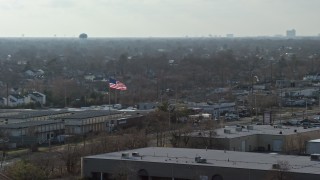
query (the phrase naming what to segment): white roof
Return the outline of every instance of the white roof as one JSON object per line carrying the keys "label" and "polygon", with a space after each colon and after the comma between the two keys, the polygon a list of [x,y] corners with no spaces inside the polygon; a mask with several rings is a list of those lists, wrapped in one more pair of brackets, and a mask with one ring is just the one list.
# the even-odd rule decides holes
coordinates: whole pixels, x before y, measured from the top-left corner
{"label": "white roof", "polygon": [[312,143],[310,142],[315,143],[320,143],[320,139],[316,139],[308,141],[309,142]]}
{"label": "white roof", "polygon": [[[213,167],[217,166],[222,167],[228,167],[250,169],[268,170],[272,169],[272,165],[278,163],[278,161],[287,161],[290,165],[290,169],[287,171],[294,172],[303,173],[320,174],[320,165],[319,161],[311,161],[309,156],[294,156],[290,155],[268,154],[256,153],[242,152],[232,151],[214,150],[198,149],[176,148],[167,148],[153,147],[144,148],[124,151],[122,152],[116,152],[97,155],[90,156],[84,157],[87,159],[104,159],[126,161],[147,161],[151,163],[165,163],[184,164],[204,166]],[[131,154],[133,152],[138,152],[143,157],[141,158],[130,157],[129,159],[122,159],[121,156],[122,153],[127,153]],[[197,156],[207,159],[207,163],[199,164],[201,163],[196,163],[194,159]]]}

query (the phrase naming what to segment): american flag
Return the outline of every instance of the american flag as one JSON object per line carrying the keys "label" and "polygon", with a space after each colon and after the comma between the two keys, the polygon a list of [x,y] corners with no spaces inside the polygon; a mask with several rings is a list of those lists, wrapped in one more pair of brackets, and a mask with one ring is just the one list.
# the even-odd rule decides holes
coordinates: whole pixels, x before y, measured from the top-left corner
{"label": "american flag", "polygon": [[117,79],[110,78],[109,81],[109,87],[114,89],[121,90],[127,90],[127,88],[125,84],[121,82],[116,80]]}

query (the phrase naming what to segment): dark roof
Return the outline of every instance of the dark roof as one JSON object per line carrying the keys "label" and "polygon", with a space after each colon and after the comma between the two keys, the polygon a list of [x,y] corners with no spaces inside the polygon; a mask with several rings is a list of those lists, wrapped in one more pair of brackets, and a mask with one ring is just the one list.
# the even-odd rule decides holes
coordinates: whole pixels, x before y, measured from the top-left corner
{"label": "dark roof", "polygon": [[23,99],[24,97],[18,94],[11,94],[11,96],[15,97],[17,99]]}
{"label": "dark roof", "polygon": [[40,93],[34,92],[33,93],[29,93],[36,97],[43,97]]}

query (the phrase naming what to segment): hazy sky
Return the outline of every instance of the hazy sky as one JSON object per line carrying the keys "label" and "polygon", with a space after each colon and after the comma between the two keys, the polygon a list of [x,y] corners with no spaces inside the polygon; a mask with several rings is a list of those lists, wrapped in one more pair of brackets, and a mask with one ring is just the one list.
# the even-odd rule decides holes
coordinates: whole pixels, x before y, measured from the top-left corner
{"label": "hazy sky", "polygon": [[20,37],[23,33],[27,37],[35,36],[42,37],[53,37],[55,33],[59,37],[70,37],[77,36],[84,31],[90,37],[167,37],[198,36],[219,35],[224,36],[229,33],[239,36],[250,36],[271,35],[280,34],[284,35],[286,30],[294,28],[297,32],[297,35],[318,35],[320,32],[320,22],[318,18],[320,17],[320,0],[0,0],[0,37]]}

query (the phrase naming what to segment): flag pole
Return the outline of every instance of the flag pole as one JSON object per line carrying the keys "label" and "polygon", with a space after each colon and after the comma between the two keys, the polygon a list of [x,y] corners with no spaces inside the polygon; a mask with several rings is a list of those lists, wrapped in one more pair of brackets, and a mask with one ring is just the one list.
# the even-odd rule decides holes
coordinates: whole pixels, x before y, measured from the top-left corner
{"label": "flag pole", "polygon": [[111,94],[111,90],[110,85],[109,83],[109,92],[108,93],[109,97],[108,101],[109,99],[109,113],[110,115],[110,110],[111,106],[110,108],[111,104],[111,99],[110,98]]}
{"label": "flag pole", "polygon": [[115,104],[117,104],[117,89],[115,89]]}

